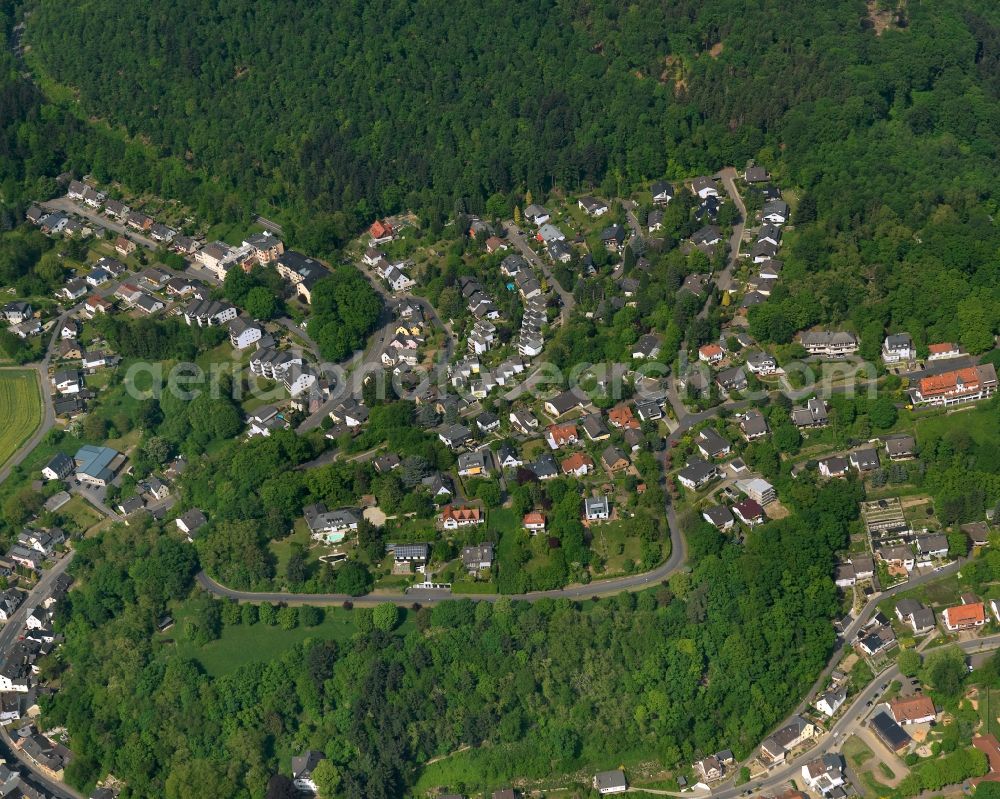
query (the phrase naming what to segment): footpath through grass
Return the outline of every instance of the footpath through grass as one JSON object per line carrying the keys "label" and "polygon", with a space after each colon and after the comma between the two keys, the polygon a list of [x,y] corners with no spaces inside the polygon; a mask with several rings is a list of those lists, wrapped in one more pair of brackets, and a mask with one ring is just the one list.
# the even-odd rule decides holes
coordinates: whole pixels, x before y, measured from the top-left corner
{"label": "footpath through grass", "polygon": [[43,407],[37,372],[29,369],[0,369],[0,468],[16,452],[21,445],[32,436],[42,422]]}

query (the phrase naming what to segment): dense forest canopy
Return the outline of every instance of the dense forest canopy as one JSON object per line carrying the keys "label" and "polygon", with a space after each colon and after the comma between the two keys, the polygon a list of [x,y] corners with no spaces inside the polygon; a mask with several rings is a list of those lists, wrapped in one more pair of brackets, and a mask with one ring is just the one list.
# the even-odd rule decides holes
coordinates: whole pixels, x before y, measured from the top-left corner
{"label": "dense forest canopy", "polygon": [[[775,166],[780,157],[824,207],[849,183],[853,201],[838,212],[844,224],[882,198],[906,215],[947,192],[988,191],[988,176],[965,156],[989,157],[996,152],[998,10],[987,1],[906,3],[907,28],[877,36],[865,25],[866,5],[856,0],[733,3],[729,0],[550,2],[534,4],[405,2],[263,3],[235,0],[222,6],[202,0],[143,3],[123,15],[111,0],[73,6],[41,0],[28,30],[31,45],[52,77],[78,89],[82,106],[192,164],[265,208],[342,212],[349,217],[387,211],[460,201],[477,211],[492,193],[598,183],[608,176],[624,183],[744,162],[755,155]],[[935,175],[934,186],[895,187],[925,148],[948,169]],[[897,135],[868,138],[867,131],[898,121],[928,143],[899,150]],[[111,154],[82,167],[104,179],[120,168]]]}

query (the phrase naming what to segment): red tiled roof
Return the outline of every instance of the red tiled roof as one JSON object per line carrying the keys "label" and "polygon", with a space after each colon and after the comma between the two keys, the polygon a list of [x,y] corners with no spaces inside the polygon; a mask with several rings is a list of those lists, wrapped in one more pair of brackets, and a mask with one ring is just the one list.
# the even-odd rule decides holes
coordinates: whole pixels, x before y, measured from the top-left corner
{"label": "red tiled roof", "polygon": [[905,698],[898,698],[889,703],[893,717],[897,723],[904,723],[935,716],[935,709],[933,701],[928,696],[914,696]]}
{"label": "red tiled roof", "polygon": [[957,350],[958,346],[953,343],[936,343],[928,345],[928,350],[930,354],[940,354]]}
{"label": "red tiled roof", "polygon": [[575,453],[568,457],[561,462],[561,468],[564,473],[574,472],[584,465],[592,469],[594,466],[594,460],[586,453]]}
{"label": "red tiled roof", "polygon": [[948,623],[952,626],[957,626],[983,623],[985,620],[985,605],[981,602],[976,603],[960,605],[948,608],[944,611]]}
{"label": "red tiled roof", "polygon": [[447,505],[442,510],[441,515],[443,520],[453,519],[457,521],[478,520],[481,514],[480,509],[476,507],[458,506]]}
{"label": "red tiled roof", "polygon": [[930,396],[957,391],[959,380],[963,383],[962,391],[978,391],[979,385],[979,372],[974,366],[956,370],[926,377],[920,380],[919,389],[922,396]]}

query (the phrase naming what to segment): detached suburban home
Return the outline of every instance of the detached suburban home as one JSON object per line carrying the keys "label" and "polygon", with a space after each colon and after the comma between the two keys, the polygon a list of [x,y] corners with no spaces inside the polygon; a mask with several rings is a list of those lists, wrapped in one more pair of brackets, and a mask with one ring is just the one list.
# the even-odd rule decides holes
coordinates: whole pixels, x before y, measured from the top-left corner
{"label": "detached suburban home", "polygon": [[775,225],[782,225],[788,220],[789,210],[787,203],[782,200],[778,199],[767,202],[764,207],[762,213],[762,220],[767,223]]}
{"label": "detached suburban home", "polygon": [[698,176],[692,182],[692,190],[699,198],[703,200],[709,197],[718,197],[719,193],[714,179],[706,176]]}
{"label": "detached suburban home", "polygon": [[948,342],[946,343],[933,343],[928,346],[928,354],[927,361],[943,360],[953,358],[960,357],[964,354],[961,348],[958,344]]}
{"label": "detached suburban home", "polygon": [[628,790],[628,783],[622,770],[614,770],[599,773],[594,776],[593,781],[593,787],[601,795],[623,793]]}
{"label": "detached suburban home", "polygon": [[761,744],[761,756],[764,761],[771,764],[784,762],[788,752],[813,737],[816,733],[816,728],[814,724],[800,716],[795,716],[790,723],[777,731]]}
{"label": "detached suburban home", "polygon": [[585,196],[578,199],[578,207],[590,216],[599,217],[608,212],[609,210],[607,203],[591,196]]}
{"label": "detached suburban home", "polygon": [[882,359],[887,364],[895,364],[911,360],[916,357],[916,351],[911,336],[907,333],[900,333],[887,336],[884,341],[882,349]]}
{"label": "detached suburban home", "polygon": [[941,615],[944,626],[949,632],[972,629],[984,626],[986,621],[985,605],[981,602],[975,602],[946,608]]}
{"label": "detached suburban home", "polygon": [[850,464],[847,458],[835,456],[819,461],[818,465],[820,474],[825,477],[844,477],[848,474]]}
{"label": "detached suburban home", "polygon": [[663,181],[657,181],[652,184],[651,188],[652,200],[655,205],[665,205],[669,203],[675,195],[674,187],[669,182]]}
{"label": "detached suburban home", "polygon": [[696,443],[699,450],[706,459],[721,457],[729,454],[731,450],[731,443],[713,428],[709,427],[699,432],[696,438]]}
{"label": "detached suburban home", "polygon": [[696,490],[702,487],[717,477],[718,473],[716,468],[713,464],[700,460],[692,460],[677,475],[679,482],[687,488],[691,490]]}
{"label": "detached suburban home", "polygon": [[440,516],[443,529],[452,530],[461,527],[482,524],[485,520],[481,510],[477,507],[460,506],[446,505],[442,510]]}
{"label": "detached suburban home", "polygon": [[728,531],[735,525],[735,519],[731,511],[726,507],[722,505],[718,505],[705,509],[702,513],[703,518],[718,529],[722,531]]}
{"label": "detached suburban home", "polygon": [[841,687],[834,690],[827,691],[820,695],[815,704],[816,709],[828,717],[833,717],[846,700],[847,691],[846,687]]}

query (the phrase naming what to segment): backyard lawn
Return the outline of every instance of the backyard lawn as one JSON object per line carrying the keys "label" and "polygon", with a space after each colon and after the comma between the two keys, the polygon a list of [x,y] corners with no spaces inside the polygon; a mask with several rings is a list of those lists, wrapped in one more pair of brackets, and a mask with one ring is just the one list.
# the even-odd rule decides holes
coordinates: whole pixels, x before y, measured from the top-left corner
{"label": "backyard lawn", "polygon": [[39,388],[37,371],[25,369],[0,370],[0,418],[5,422],[0,428],[0,467],[4,464],[35,431],[41,423],[43,414],[42,399]]}

